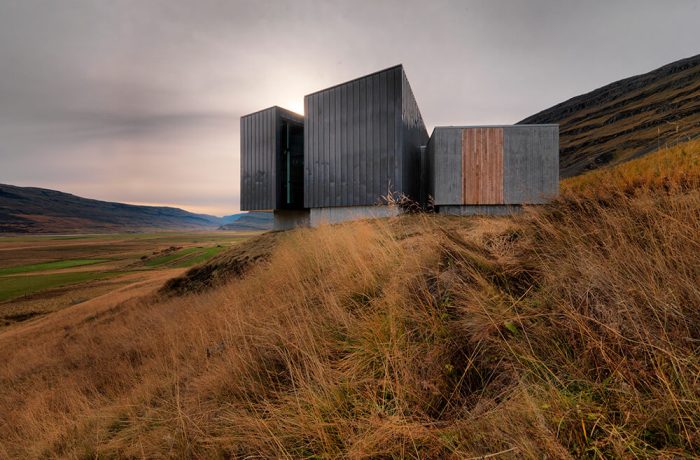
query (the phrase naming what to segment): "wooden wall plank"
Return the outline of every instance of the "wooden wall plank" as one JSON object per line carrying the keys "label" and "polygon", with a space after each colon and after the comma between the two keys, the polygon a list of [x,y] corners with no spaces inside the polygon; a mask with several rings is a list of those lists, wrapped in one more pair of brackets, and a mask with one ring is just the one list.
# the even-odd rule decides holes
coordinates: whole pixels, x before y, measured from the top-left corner
{"label": "wooden wall plank", "polygon": [[420,188],[419,180],[420,174],[420,149],[427,144],[429,137],[419,108],[410,84],[403,68],[400,68],[401,80],[401,104],[402,134],[403,142],[401,182],[395,190],[403,192],[414,200],[418,199]]}
{"label": "wooden wall plank", "polygon": [[462,204],[464,194],[462,176],[463,166],[462,143],[462,129],[453,127],[444,127],[434,129],[430,152],[433,175],[431,191],[436,204]]}
{"label": "wooden wall plank", "polygon": [[462,132],[462,204],[503,204],[503,128],[464,128]]}

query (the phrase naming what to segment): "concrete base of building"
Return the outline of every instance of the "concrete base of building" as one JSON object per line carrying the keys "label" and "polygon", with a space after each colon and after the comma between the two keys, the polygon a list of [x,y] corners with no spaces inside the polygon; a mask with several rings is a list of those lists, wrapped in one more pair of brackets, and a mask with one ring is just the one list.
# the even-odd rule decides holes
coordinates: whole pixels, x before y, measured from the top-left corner
{"label": "concrete base of building", "polygon": [[522,205],[442,205],[438,207],[438,214],[461,216],[486,215],[503,216],[516,214],[522,211]]}
{"label": "concrete base of building", "polygon": [[338,207],[316,208],[310,209],[310,224],[313,228],[323,224],[333,224],[346,221],[377,218],[382,218],[398,216],[401,210],[395,206],[352,206],[350,207]]}
{"label": "concrete base of building", "polygon": [[277,231],[288,230],[299,227],[308,227],[310,223],[310,213],[309,209],[302,209],[300,210],[275,210],[274,215],[273,230]]}

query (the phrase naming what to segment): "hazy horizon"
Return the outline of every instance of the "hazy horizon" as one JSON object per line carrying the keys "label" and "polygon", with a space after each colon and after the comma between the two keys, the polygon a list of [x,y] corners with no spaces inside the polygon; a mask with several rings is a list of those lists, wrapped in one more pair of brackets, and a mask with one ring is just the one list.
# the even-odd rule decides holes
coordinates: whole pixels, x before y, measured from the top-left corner
{"label": "hazy horizon", "polygon": [[437,124],[510,124],[565,100],[623,78],[643,73],[698,53],[700,0],[688,0],[666,3],[651,1],[582,2],[564,1],[382,1],[326,2],[307,0],[293,2],[205,1],[74,1],[0,0],[0,60],[3,64],[0,94],[0,183],[48,188],[100,200],[179,207],[193,212],[222,215],[239,212],[239,116],[276,104],[301,113],[304,95],[402,62],[429,131]]}

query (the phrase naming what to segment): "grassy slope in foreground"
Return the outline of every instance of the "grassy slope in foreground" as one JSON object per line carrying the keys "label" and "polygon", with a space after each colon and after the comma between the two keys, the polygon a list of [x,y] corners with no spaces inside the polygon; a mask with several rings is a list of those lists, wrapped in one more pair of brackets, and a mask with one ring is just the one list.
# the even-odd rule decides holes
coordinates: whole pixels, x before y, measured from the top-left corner
{"label": "grassy slope in foreground", "polygon": [[[0,335],[0,415],[13,424],[0,424],[0,456],[141,457],[253,457],[364,458],[368,457],[457,458],[494,454],[507,458],[696,457],[700,452],[700,365],[698,345],[700,341],[700,149],[696,143],[564,183],[562,200],[513,219],[422,216],[294,231],[281,235],[271,256],[227,284],[183,297],[150,298],[99,311],[65,310],[61,316]],[[624,177],[636,167],[641,178],[632,185]],[[675,169],[680,163],[685,169],[681,179]]]}

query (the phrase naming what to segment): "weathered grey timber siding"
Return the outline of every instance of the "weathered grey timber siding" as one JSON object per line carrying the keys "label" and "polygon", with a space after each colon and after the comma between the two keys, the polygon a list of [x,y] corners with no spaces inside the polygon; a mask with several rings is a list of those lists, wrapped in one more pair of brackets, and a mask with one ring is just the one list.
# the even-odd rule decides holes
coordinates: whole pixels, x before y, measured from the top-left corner
{"label": "weathered grey timber siding", "polygon": [[435,191],[436,187],[435,174],[436,169],[435,160],[435,141],[432,134],[425,149],[425,162],[426,168],[424,172],[425,178],[425,189],[426,197],[422,204],[427,205],[433,205],[435,200]]}
{"label": "weathered grey timber siding", "polygon": [[558,126],[544,125],[509,126],[505,131],[504,138],[504,200],[506,204],[538,204],[545,203],[559,194],[559,133]]}
{"label": "weathered grey timber siding", "polygon": [[241,152],[240,156],[241,186],[240,210],[265,210],[280,208],[277,180],[278,164],[281,160],[280,137],[280,129],[282,120],[286,118],[303,124],[303,116],[276,106],[241,117],[240,124]]}
{"label": "weathered grey timber siding", "polygon": [[439,205],[451,204],[462,205],[462,128],[456,127],[436,127],[428,143],[428,152],[431,174],[429,189],[434,204]]}
{"label": "weathered grey timber siding", "polygon": [[[557,125],[511,125],[479,128],[503,128],[503,149],[502,178],[495,178],[503,183],[503,204],[538,204],[546,202],[558,194],[559,180],[559,146]],[[431,135],[427,150],[429,169],[428,189],[435,205],[476,205],[485,203],[478,203],[469,196],[464,195],[463,188],[465,179],[463,172],[463,131],[477,127],[436,127]]]}
{"label": "weathered grey timber siding", "polygon": [[404,193],[416,199],[419,192],[419,147],[426,144],[428,136],[402,66],[397,66],[305,96],[306,131],[304,149],[304,206],[308,208],[348,206],[365,206],[377,204],[390,191]]}

